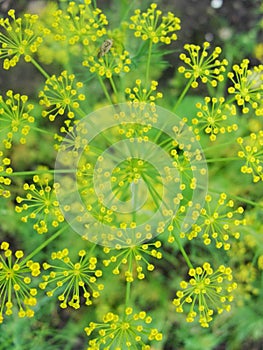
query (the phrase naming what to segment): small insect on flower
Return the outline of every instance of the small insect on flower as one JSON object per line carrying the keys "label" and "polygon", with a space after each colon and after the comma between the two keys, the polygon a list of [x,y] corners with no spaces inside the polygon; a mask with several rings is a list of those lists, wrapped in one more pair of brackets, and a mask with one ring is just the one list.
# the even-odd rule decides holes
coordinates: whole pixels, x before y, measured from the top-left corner
{"label": "small insect on flower", "polygon": [[113,44],[113,40],[112,39],[109,39],[105,40],[101,46],[98,54],[98,58],[99,58],[103,56],[108,53],[111,48]]}

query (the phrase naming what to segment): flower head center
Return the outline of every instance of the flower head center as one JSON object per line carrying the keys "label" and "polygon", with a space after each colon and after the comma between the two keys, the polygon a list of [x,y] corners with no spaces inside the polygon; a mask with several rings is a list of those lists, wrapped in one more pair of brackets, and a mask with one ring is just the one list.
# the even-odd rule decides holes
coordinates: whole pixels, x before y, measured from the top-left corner
{"label": "flower head center", "polygon": [[6,270],[6,279],[12,279],[14,277],[15,273],[15,271],[13,269],[9,268]]}
{"label": "flower head center", "polygon": [[126,330],[130,328],[130,324],[127,322],[123,322],[121,325],[121,329],[124,330]]}

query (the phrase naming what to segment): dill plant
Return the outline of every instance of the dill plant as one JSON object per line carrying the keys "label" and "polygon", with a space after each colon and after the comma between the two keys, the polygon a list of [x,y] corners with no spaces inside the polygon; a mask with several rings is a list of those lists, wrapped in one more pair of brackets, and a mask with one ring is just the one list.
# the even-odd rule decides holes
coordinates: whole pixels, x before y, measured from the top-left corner
{"label": "dill plant", "polygon": [[[119,28],[111,28],[111,20],[90,0],[79,3],[48,3],[41,14],[25,14],[18,17],[12,8],[6,18],[1,18],[0,53],[3,69],[10,70],[22,59],[36,68],[43,78],[37,97],[31,99],[20,92],[8,90],[0,99],[0,195],[5,206],[14,213],[21,237],[7,230],[10,244],[4,236],[1,240],[0,271],[0,322],[8,322],[9,317],[34,318],[48,296],[55,305],[57,298],[61,309],[72,308],[72,324],[80,319],[87,336],[81,347],[88,349],[149,349],[153,346],[164,349],[170,325],[164,328],[158,318],[159,308],[135,293],[143,286],[144,293],[155,294],[154,280],[165,285],[170,293],[158,295],[165,307],[166,315],[161,315],[162,321],[193,323],[195,327],[209,328],[214,320],[219,324],[225,310],[223,321],[246,299],[251,286],[254,299],[260,294],[257,288],[252,289],[262,274],[263,251],[258,233],[253,215],[259,215],[263,203],[245,195],[241,185],[233,189],[232,178],[225,174],[212,180],[209,175],[219,171],[221,162],[229,163],[236,177],[262,191],[262,114],[263,65],[252,66],[247,58],[231,67],[220,47],[210,48],[210,43],[204,42],[202,46],[187,43],[179,54],[180,64],[172,81],[179,80],[182,85],[180,91],[159,88],[158,80],[162,72],[159,64],[166,52],[164,48],[175,42],[180,34],[180,19],[171,12],[164,14],[154,2],[146,9],[132,9],[129,19],[120,23]],[[29,147],[30,137],[36,145],[43,134],[47,134],[54,146],[54,155],[47,160],[48,167],[33,163],[29,168],[19,169],[14,156],[20,146]],[[10,246],[23,246],[23,238],[38,234],[44,237],[37,246],[25,252],[19,248],[13,252]],[[185,108],[192,91],[197,91],[203,84],[205,96],[198,95],[194,115]],[[254,275],[246,283],[243,276],[250,267],[243,257],[248,250],[252,260]],[[113,303],[106,301],[115,283],[119,287]],[[254,123],[252,128],[245,128],[243,121],[247,115]],[[160,212],[155,226],[146,221]],[[161,270],[172,271],[164,283]],[[111,45],[105,52],[101,48],[109,38]],[[57,154],[60,167],[51,162]],[[132,211],[124,211],[125,202]],[[125,157],[117,155],[120,147]],[[124,150],[128,143],[130,155]]]}

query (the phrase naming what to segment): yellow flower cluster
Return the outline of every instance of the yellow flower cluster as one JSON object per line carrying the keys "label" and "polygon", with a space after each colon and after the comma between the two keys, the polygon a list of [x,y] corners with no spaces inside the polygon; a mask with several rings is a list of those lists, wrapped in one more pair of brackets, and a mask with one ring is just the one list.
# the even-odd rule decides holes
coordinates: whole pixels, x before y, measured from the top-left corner
{"label": "yellow flower cluster", "polygon": [[130,29],[134,30],[135,37],[139,37],[143,40],[149,40],[156,45],[159,42],[169,45],[172,41],[177,40],[177,36],[175,32],[181,29],[180,24],[180,19],[174,16],[173,12],[168,12],[167,16],[162,16],[162,11],[157,8],[157,3],[152,3],[146,12],[141,13],[140,9],[135,10],[135,14],[131,18],[132,23],[129,25]]}
{"label": "yellow flower cluster", "polygon": [[5,157],[2,151],[0,151],[0,196],[2,196],[5,198],[11,197],[10,196],[11,194],[9,190],[6,189],[6,186],[9,186],[11,183],[11,179],[8,177],[7,176],[12,174],[13,170],[10,165],[11,165],[11,161],[9,158]]}
{"label": "yellow flower cluster", "polygon": [[7,18],[3,19],[2,17],[0,20],[0,26],[3,27],[6,33],[0,32],[0,42],[1,46],[0,51],[0,58],[4,58],[3,64],[3,68],[8,70],[9,68],[13,67],[19,62],[20,56],[24,56],[25,61],[29,62],[34,54],[36,53],[40,44],[42,43],[43,39],[36,29],[35,26],[38,20],[38,15],[34,14],[24,14],[23,18],[15,18],[15,11],[12,9],[7,12],[11,19]]}
{"label": "yellow flower cluster", "polygon": [[129,57],[129,53],[126,49],[121,53],[112,47],[105,55],[98,57],[91,55],[86,58],[83,62],[83,66],[88,67],[91,73],[96,73],[103,78],[104,76],[109,79],[114,75],[118,75],[123,72],[126,73],[130,71],[129,65],[131,64],[131,60]]}
{"label": "yellow flower cluster", "polygon": [[81,113],[80,106],[80,102],[85,100],[85,95],[79,91],[83,88],[83,82],[75,82],[75,75],[70,73],[69,75],[67,71],[63,71],[59,77],[54,75],[47,79],[46,83],[43,90],[39,92],[40,102],[39,100],[40,105],[47,107],[49,109],[42,112],[43,118],[48,116],[50,121],[54,121],[57,116],[63,116],[67,112],[67,117],[71,119],[74,118],[76,112]]}
{"label": "yellow flower cluster", "polygon": [[[118,134],[122,137],[124,136],[130,139],[132,143],[136,137],[140,142],[149,142],[150,134],[156,120],[154,112],[154,103],[151,103],[151,110],[152,114],[149,113],[149,117],[144,114],[140,113],[139,109],[150,105],[143,102],[139,103],[135,101],[128,101],[128,105],[129,105],[133,108],[138,109],[136,112],[136,116],[134,119],[134,123],[126,122],[129,118],[129,117],[122,115],[116,115],[116,117],[120,122],[118,126]],[[116,168],[115,174],[122,175],[124,181],[124,178],[137,177],[137,181],[142,176],[138,173],[145,173],[146,168],[150,168],[151,165],[149,163],[142,160],[133,160],[127,158],[122,167]],[[125,170],[127,173],[125,174]],[[135,176],[135,172],[137,173]],[[129,165],[126,167],[124,166]]]}
{"label": "yellow flower cluster", "polygon": [[65,13],[60,10],[54,15],[58,17],[58,20],[53,23],[53,27],[63,29],[65,34],[70,36],[68,40],[70,45],[73,45],[77,42],[81,42],[84,46],[88,47],[91,43],[96,41],[98,37],[99,38],[106,34],[106,30],[104,26],[108,25],[108,21],[106,17],[99,8],[93,9],[91,5],[91,0],[85,0],[83,4],[78,4],[75,2],[69,2],[68,8],[67,8]]}
{"label": "yellow flower cluster", "polygon": [[129,349],[131,350],[136,349],[149,350],[151,349],[150,345],[146,345],[147,340],[154,341],[152,340],[161,341],[162,339],[162,334],[155,328],[151,328],[150,325],[152,318],[143,311],[136,313],[134,311],[130,306],[125,309],[125,315],[121,317],[111,312],[104,315],[103,319],[103,323],[90,322],[89,326],[85,328],[85,330],[88,336],[97,331],[97,336],[89,341],[89,345],[87,350],[99,350],[102,345],[104,350],[108,350],[113,349],[118,350]]}
{"label": "yellow flower cluster", "polygon": [[89,255],[86,250],[80,250],[78,254],[79,256],[79,261],[75,263],[70,259],[68,249],[64,249],[61,251],[53,252],[51,256],[52,261],[59,261],[56,265],[53,263],[44,263],[43,266],[44,270],[51,270],[48,275],[43,275],[42,277],[44,281],[39,285],[41,289],[46,289],[54,285],[54,287],[45,293],[50,297],[52,296],[58,291],[62,291],[58,296],[58,300],[61,302],[59,307],[64,308],[70,306],[76,309],[80,308],[81,298],[82,293],[80,292],[82,289],[85,300],[85,305],[91,305],[92,303],[91,297],[96,298],[100,297],[100,291],[102,291],[104,287],[102,283],[97,284],[97,279],[102,276],[102,271],[96,267],[97,265],[97,258]]}
{"label": "yellow flower cluster", "polygon": [[242,107],[242,113],[247,114],[251,107],[255,112],[257,116],[263,116],[263,106],[262,102],[263,96],[263,65],[256,66],[249,70],[249,63],[250,63],[248,59],[244,59],[240,65],[233,65],[233,72],[228,72],[228,77],[234,85],[228,88],[229,94],[234,94],[238,106]]}
{"label": "yellow flower cluster", "polygon": [[[63,142],[63,147],[67,147],[68,149],[68,157],[73,156],[71,157],[75,157],[78,156],[80,151],[81,153],[85,146],[87,147],[87,141],[84,133],[87,132],[87,128],[84,128],[81,123],[79,123],[79,120],[73,119],[68,119],[64,121],[64,125],[60,127],[60,134],[56,133],[54,135],[54,139],[58,141],[58,143],[54,144],[55,151],[61,149],[61,145]],[[84,136],[81,138],[75,134],[80,133]],[[65,163],[63,165],[67,166],[68,162],[68,159],[65,159]],[[80,128],[77,126],[78,124]]]}
{"label": "yellow flower cluster", "polygon": [[118,275],[122,269],[122,266],[126,265],[125,276],[127,282],[134,282],[134,273],[136,270],[137,278],[140,280],[145,278],[144,268],[146,267],[148,271],[153,271],[155,267],[152,263],[148,261],[148,257],[152,257],[158,259],[162,259],[162,253],[156,250],[161,247],[161,241],[157,241],[153,243],[146,243],[132,247],[120,249],[116,255],[110,248],[104,247],[103,251],[107,254],[111,254],[110,258],[106,260],[103,260],[103,263],[106,267],[112,264],[114,265],[113,274]]}
{"label": "yellow flower cluster", "polygon": [[234,105],[230,105],[226,103],[224,97],[219,98],[213,97],[214,98],[205,97],[204,101],[205,103],[203,104],[199,102],[195,106],[200,110],[196,113],[198,118],[192,118],[192,123],[194,126],[194,131],[197,135],[197,139],[200,140],[200,135],[202,131],[209,135],[211,141],[215,141],[218,134],[223,134],[229,131],[229,133],[238,129],[238,125],[235,123],[231,123],[230,118],[236,115],[236,109]]}
{"label": "yellow flower cluster", "polygon": [[33,228],[40,234],[47,233],[50,225],[55,228],[64,221],[64,216],[63,216],[59,207],[59,204],[56,198],[56,188],[55,184],[52,186],[49,185],[49,179],[45,178],[43,179],[36,174],[33,178],[33,183],[31,184],[25,183],[23,188],[27,193],[25,198],[20,197],[22,196],[17,196],[16,200],[18,204],[22,204],[16,206],[15,209],[17,213],[21,213],[24,211],[29,211],[30,213],[20,219],[24,222],[27,222],[29,218],[35,221]]}
{"label": "yellow flower cluster", "polygon": [[[183,221],[184,217],[185,219],[185,214],[187,210],[187,208],[192,206],[192,202],[191,204],[190,202],[185,205],[180,205],[179,209],[174,211],[174,215],[172,215],[168,212],[172,210],[165,209],[164,214],[165,216],[167,210],[167,217],[169,214],[172,218],[167,228],[168,235],[167,239],[168,243],[172,244],[175,240],[178,235],[178,232],[180,232],[182,227]],[[183,195],[179,196],[178,195],[178,200],[183,200]],[[184,238],[184,233],[183,236]]]}
{"label": "yellow flower cluster", "polygon": [[253,177],[253,182],[257,182],[261,180],[263,181],[263,130],[261,130],[257,133],[251,133],[249,137],[245,139],[241,137],[238,138],[237,141],[240,146],[242,150],[237,152],[239,157],[246,160],[246,164],[241,167],[241,172],[245,174],[251,174]]}
{"label": "yellow flower cluster", "polygon": [[14,252],[9,248],[9,242],[2,242],[0,246],[2,253],[0,256],[0,288],[1,292],[0,297],[0,323],[2,323],[4,315],[9,316],[13,314],[13,309],[15,308],[19,317],[34,317],[34,312],[33,308],[37,302],[36,297],[37,293],[37,289],[32,287],[32,277],[37,277],[40,273],[40,267],[39,263],[23,259],[24,255],[23,250],[18,250]]}
{"label": "yellow flower cluster", "polygon": [[233,292],[237,287],[236,283],[232,281],[232,271],[230,268],[223,265],[219,266],[215,272],[207,261],[205,262],[202,267],[191,268],[188,273],[191,278],[189,281],[182,281],[180,284],[181,290],[176,293],[177,298],[173,299],[173,303],[176,307],[177,312],[182,313],[187,307],[186,305],[191,306],[186,319],[187,322],[193,322],[199,313],[199,321],[202,327],[209,327],[209,322],[212,321],[215,308],[220,315],[224,310],[229,311],[231,310],[230,302],[234,300]]}
{"label": "yellow flower cluster", "polygon": [[52,28],[52,38],[59,42],[66,42],[69,46],[78,48],[75,53],[80,53],[80,47],[84,47],[86,52],[90,54],[93,53],[96,48],[96,41],[104,35],[106,34],[106,30],[105,26],[109,23],[106,17],[99,8],[92,9],[91,0],[85,0],[83,4],[78,4],[75,2],[69,2],[68,6],[65,11],[58,9],[53,12],[53,19],[51,24]]}
{"label": "yellow flower cluster", "polygon": [[[5,70],[17,65],[21,57],[32,63],[47,80],[38,95],[42,115],[52,122],[61,115],[63,120],[56,120],[55,147],[58,153],[55,169],[55,183],[49,175],[35,175],[31,181],[26,182],[16,198],[16,214],[24,223],[33,222],[33,229],[39,234],[54,233],[25,258],[22,250],[11,251],[7,242],[0,242],[0,324],[5,316],[32,317],[37,302],[35,280],[40,274],[40,264],[30,259],[56,239],[67,226],[65,220],[85,239],[95,243],[92,249],[78,251],[76,259],[72,259],[67,248],[52,253],[50,259],[43,264],[44,273],[38,286],[49,297],[57,297],[61,307],[78,309],[83,305],[92,305],[101,294],[104,286],[100,279],[103,273],[99,264],[110,269],[126,287],[125,305],[122,314],[107,312],[100,323],[92,322],[84,329],[89,338],[87,350],[152,349],[150,341],[162,341],[162,336],[145,311],[134,311],[130,300],[136,301],[136,295],[130,298],[130,288],[140,280],[147,278],[164,254],[172,262],[173,245],[161,252],[162,242],[152,240],[159,233],[167,234],[168,242],[176,244],[189,268],[189,277],[182,281],[173,303],[178,313],[187,312],[187,322],[198,320],[202,327],[208,327],[216,312],[230,311],[237,283],[233,282],[232,268],[221,265],[214,270],[207,261],[194,268],[190,260],[195,254],[186,255],[181,239],[192,240],[200,235],[206,247],[211,244],[229,251],[233,240],[240,238],[240,226],[245,224],[243,207],[239,207],[223,192],[217,198],[207,195],[207,166],[203,151],[198,147],[204,133],[210,136],[210,141],[216,141],[218,136],[239,129],[234,119],[239,110],[243,113],[255,112],[256,117],[263,115],[263,65],[249,69],[250,61],[244,59],[240,65],[234,65],[232,73],[226,73],[227,59],[219,59],[222,50],[217,46],[210,54],[208,41],[201,45],[186,44],[180,56],[182,64],[177,70],[188,80],[173,109],[179,107],[190,88],[197,88],[200,82],[214,88],[228,76],[227,89],[231,97],[228,102],[222,95],[225,85],[220,85],[215,97],[211,96],[196,104],[197,112],[191,127],[187,127],[185,118],[179,119],[154,104],[164,96],[157,90],[158,82],[149,78],[154,67],[160,67],[168,50],[158,51],[156,47],[177,41],[177,32],[180,28],[180,21],[171,11],[165,16],[154,2],[143,12],[138,8],[128,22],[122,23],[117,29],[107,30],[108,20],[93,0],[80,0],[60,4],[50,3],[45,11],[51,11],[48,17],[29,14],[16,18],[14,10],[10,10],[6,19],[0,18],[0,56]],[[24,144],[35,120],[32,114],[34,108],[27,96],[8,90],[5,96],[0,96],[0,142],[5,150],[0,152],[0,197],[10,198],[11,176],[26,178],[33,171],[13,171],[9,154],[14,143]],[[252,175],[255,183],[263,179],[263,131],[250,119],[252,134],[246,138],[239,137],[237,141],[241,149],[237,154],[245,162],[240,172]],[[259,286],[252,287],[263,267],[262,250],[250,234],[232,249],[242,249],[245,257],[237,272],[238,282],[247,283],[244,294],[256,295]],[[94,95],[86,101],[84,84],[96,77],[110,106],[97,114],[98,118],[94,121],[92,112],[86,120],[86,108],[93,109],[106,101]],[[47,64],[55,61],[69,69],[50,77],[34,58],[35,53]],[[93,252],[99,243],[103,246],[104,260],[99,262]],[[138,52],[129,40],[126,30],[140,42]],[[76,69],[83,79],[79,82],[73,73]],[[251,251],[256,248],[252,259],[244,254]],[[260,208],[253,200],[242,200]],[[136,79],[141,74],[146,80]],[[133,56],[125,49],[129,46]],[[124,100],[126,94],[127,103],[118,103]],[[147,48],[148,56],[143,62]],[[134,81],[131,85],[125,80]],[[36,173],[45,173],[39,169]]]}
{"label": "yellow flower cluster", "polygon": [[136,83],[136,86],[131,89],[132,88],[126,88],[125,91],[129,98],[132,102],[144,102],[153,105],[155,104],[155,100],[160,99],[164,96],[161,92],[156,92],[157,87],[159,82],[155,81],[151,81],[151,84],[149,89],[146,88],[142,86],[142,83],[141,79],[137,79],[135,83]]}
{"label": "yellow flower cluster", "polygon": [[218,249],[223,247],[225,250],[229,250],[231,246],[230,240],[233,236],[237,240],[240,236],[240,232],[235,229],[241,225],[245,224],[245,220],[241,216],[244,211],[243,207],[234,208],[235,205],[233,200],[227,199],[227,195],[225,193],[221,193],[217,202],[211,195],[207,195],[205,199],[205,206],[200,211],[200,215],[197,221],[193,226],[191,231],[186,235],[190,240],[196,237],[201,233],[205,245],[210,245],[213,239],[215,241],[215,245]]}
{"label": "yellow flower cluster", "polygon": [[34,123],[34,118],[31,114],[31,112],[34,108],[35,105],[27,103],[28,99],[27,95],[14,94],[12,90],[8,90],[6,93],[7,98],[4,100],[2,96],[0,96],[0,141],[2,141],[6,149],[10,149],[12,145],[13,138],[15,134],[21,134],[19,141],[22,145],[26,143],[26,137],[30,130],[30,124]]}
{"label": "yellow flower cluster", "polygon": [[204,42],[202,51],[200,45],[187,44],[183,47],[189,52],[189,58],[185,53],[180,54],[180,58],[189,68],[182,66],[178,68],[179,73],[184,74],[185,78],[190,79],[191,84],[192,88],[197,88],[199,84],[198,80],[199,78],[203,84],[210,83],[214,88],[220,82],[224,80],[224,77],[222,73],[224,73],[226,69],[225,67],[228,63],[226,59],[223,59],[221,62],[218,58],[222,51],[220,47],[216,47],[212,53],[209,56],[207,50],[210,46],[210,43]]}

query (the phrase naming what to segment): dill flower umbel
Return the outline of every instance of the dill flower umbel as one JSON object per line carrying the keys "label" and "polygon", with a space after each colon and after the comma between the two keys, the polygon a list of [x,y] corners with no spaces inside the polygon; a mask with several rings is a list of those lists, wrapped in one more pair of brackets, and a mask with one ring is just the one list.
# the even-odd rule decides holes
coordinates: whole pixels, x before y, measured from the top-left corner
{"label": "dill flower umbel", "polygon": [[233,72],[228,72],[228,77],[234,85],[228,88],[229,94],[234,94],[238,106],[242,107],[242,113],[247,114],[250,110],[250,108],[254,109],[257,116],[263,116],[263,109],[262,105],[263,93],[263,65],[256,66],[249,70],[249,63],[250,63],[248,59],[244,59],[240,65],[233,65]]}
{"label": "dill flower umbel", "polygon": [[66,11],[58,10],[54,13],[55,20],[52,25],[60,34],[65,36],[69,44],[73,45],[79,42],[85,46],[88,52],[89,50],[89,46],[93,43],[99,38],[106,34],[106,30],[105,27],[108,23],[106,16],[102,12],[99,8],[93,9],[91,5],[91,0],[85,0],[83,4],[78,4],[75,2],[69,2],[68,6]]}
{"label": "dill flower umbel", "polygon": [[27,193],[25,198],[20,197],[22,196],[17,196],[16,200],[18,204],[15,209],[17,213],[21,213],[24,211],[28,211],[29,213],[21,218],[22,222],[26,222],[30,219],[35,221],[33,228],[40,234],[47,233],[50,226],[57,228],[60,223],[64,222],[64,217],[61,212],[56,196],[56,185],[50,186],[48,178],[43,179],[36,175],[32,178],[34,183],[31,184],[25,183],[23,188]]}
{"label": "dill flower umbel", "polygon": [[259,182],[257,181],[263,180],[263,131],[261,130],[257,133],[251,133],[249,137],[245,139],[241,137],[238,138],[237,141],[240,146],[242,150],[238,152],[238,156],[247,161],[241,168],[241,172],[245,174],[251,174],[254,182]]}
{"label": "dill flower umbel", "polygon": [[92,303],[91,297],[98,298],[104,287],[102,283],[97,283],[97,279],[102,276],[102,271],[97,268],[97,258],[93,256],[90,256],[86,250],[80,250],[78,254],[79,258],[79,261],[75,263],[70,259],[68,249],[64,249],[61,251],[53,252],[51,256],[52,261],[57,261],[50,263],[44,263],[43,266],[44,270],[51,270],[48,275],[43,275],[42,277],[44,281],[39,285],[41,289],[49,289],[46,293],[50,298],[57,291],[61,291],[57,298],[61,302],[59,307],[64,308],[70,306],[76,309],[80,308],[82,294],[85,299],[85,305],[91,305]]}
{"label": "dill flower umbel", "polygon": [[1,292],[0,297],[0,323],[2,323],[4,315],[8,316],[12,315],[14,307],[18,309],[18,317],[34,317],[34,312],[33,308],[37,302],[36,297],[37,293],[37,289],[32,287],[32,277],[37,277],[40,273],[40,267],[39,263],[23,259],[24,255],[23,250],[18,250],[14,252],[9,248],[9,242],[1,242],[0,248],[2,252],[0,255],[0,288]]}
{"label": "dill flower umbel", "polygon": [[217,200],[210,195],[205,196],[205,205],[200,211],[200,215],[197,221],[193,226],[192,230],[187,234],[188,239],[192,239],[198,236],[198,234],[201,234],[205,245],[210,245],[214,239],[216,248],[221,248],[222,246],[225,250],[229,250],[231,246],[230,241],[229,241],[231,237],[237,239],[241,236],[237,228],[238,227],[243,224],[245,224],[245,220],[239,217],[244,213],[243,207],[234,208],[235,205],[233,200],[227,199],[227,195],[225,193],[221,193],[219,199]]}
{"label": "dill flower umbel", "polygon": [[[185,236],[185,230],[181,229],[184,228],[188,230],[190,226],[188,222],[187,221],[185,222],[186,213],[190,210],[194,219],[195,215],[197,219],[198,216],[200,211],[201,205],[201,204],[197,202],[194,206],[191,200],[187,202],[184,201],[184,195],[178,196],[178,198],[175,202],[175,206],[176,205],[181,201],[186,204],[182,205],[176,210],[174,210],[174,215],[173,213],[172,217],[170,213],[167,215],[171,216],[171,221],[170,222],[167,228],[168,235],[167,239],[168,243],[172,244],[178,237],[184,238]],[[173,211],[171,209],[167,209],[168,213],[169,212]],[[185,186],[186,190],[187,186]]]}
{"label": "dill flower umbel", "polygon": [[129,100],[133,102],[143,102],[151,104],[154,104],[157,99],[161,99],[164,95],[160,92],[156,92],[157,87],[159,82],[155,81],[151,81],[150,89],[146,89],[146,88],[142,86],[142,81],[138,78],[135,83],[136,83],[136,86],[131,89],[132,88],[127,88],[126,87],[125,92],[128,96]]}
{"label": "dill flower umbel", "polygon": [[24,58],[27,62],[31,61],[32,57],[37,51],[40,44],[42,43],[43,39],[39,34],[39,30],[37,30],[35,25],[38,20],[38,15],[34,14],[26,14],[21,18],[15,18],[15,11],[12,9],[8,11],[8,15],[12,18],[0,18],[0,26],[3,27],[6,33],[0,32],[0,42],[1,46],[0,51],[0,58],[4,59],[3,68],[8,70],[9,68],[13,67],[19,62],[20,56],[24,56]]}
{"label": "dill flower umbel", "polygon": [[4,155],[2,151],[0,151],[0,196],[2,196],[6,198],[10,197],[11,194],[9,190],[5,188],[11,184],[11,179],[7,176],[12,174],[13,170],[10,165],[11,165],[11,161],[8,157],[4,157]]}
{"label": "dill flower umbel", "polygon": [[48,110],[43,111],[42,114],[43,118],[48,116],[50,121],[54,121],[57,116],[62,116],[66,113],[67,117],[71,119],[75,117],[75,113],[81,113],[80,103],[85,100],[85,95],[81,91],[83,84],[82,82],[75,82],[75,75],[70,73],[69,75],[67,71],[63,71],[60,76],[53,75],[47,79],[44,89],[39,93],[40,100],[39,102],[41,106],[46,106]]}
{"label": "dill flower umbel", "polygon": [[151,328],[150,325],[152,318],[143,311],[136,313],[134,311],[130,306],[125,309],[125,315],[121,317],[109,311],[103,318],[103,323],[90,322],[89,326],[85,328],[85,330],[88,336],[93,335],[93,333],[97,333],[93,339],[89,340],[89,344],[86,350],[95,350],[100,349],[102,345],[104,350],[108,350],[113,349],[117,350],[128,349],[136,349],[151,350],[151,346],[146,344],[149,342],[162,340],[162,334],[155,328]]}
{"label": "dill flower umbel", "polygon": [[146,243],[126,248],[119,248],[115,254],[113,249],[106,247],[103,249],[106,254],[111,254],[110,258],[102,261],[105,266],[114,265],[113,274],[118,275],[125,264],[126,269],[125,272],[126,282],[134,282],[134,273],[136,270],[137,278],[140,280],[145,278],[145,270],[149,271],[153,271],[155,267],[152,263],[147,260],[151,257],[158,259],[162,259],[162,253],[156,250],[161,247],[161,241],[157,241],[152,243]]}
{"label": "dill flower umbel", "polygon": [[231,117],[236,116],[236,109],[234,105],[230,105],[226,103],[223,97],[219,98],[213,97],[214,98],[205,97],[204,104],[200,103],[197,103],[196,106],[199,110],[197,113],[197,118],[192,119],[192,123],[194,126],[194,131],[197,135],[199,141],[200,139],[200,134],[203,130],[207,134],[209,134],[210,141],[215,141],[218,134],[223,134],[229,132],[235,131],[239,128],[237,124],[231,122]]}
{"label": "dill flower umbel", "polygon": [[130,71],[129,65],[131,64],[131,60],[129,57],[129,53],[127,50],[123,50],[120,52],[114,48],[114,45],[107,53],[103,55],[99,55],[99,57],[92,55],[88,56],[83,62],[83,66],[88,67],[91,73],[96,73],[103,78],[104,76],[109,79],[114,75],[118,75],[121,73],[126,73]]}
{"label": "dill flower umbel", "polygon": [[180,30],[180,19],[174,16],[173,12],[168,12],[167,16],[162,16],[162,11],[157,8],[157,3],[152,3],[146,12],[141,13],[140,9],[135,10],[135,14],[131,18],[132,23],[129,25],[130,29],[134,30],[135,37],[139,37],[143,40],[149,40],[155,44],[159,42],[166,44],[170,44],[172,40],[177,40],[177,36],[175,32],[176,31]]}
{"label": "dill flower umbel", "polygon": [[[231,308],[230,302],[234,300],[233,290],[237,288],[237,284],[232,281],[232,270],[228,267],[221,264],[215,272],[208,262],[205,262],[202,267],[191,268],[188,273],[191,278],[189,281],[182,281],[180,285],[182,289],[176,293],[177,298],[173,299],[173,303],[176,307],[176,311],[182,313],[185,309],[189,309],[186,321],[192,323],[199,314],[199,321],[202,327],[209,327],[209,322],[213,320],[214,309],[220,314],[225,310],[230,312]],[[189,308],[185,306],[188,304]]]}
{"label": "dill flower umbel", "polygon": [[[72,1],[68,2],[68,6],[64,9],[58,8],[58,5],[53,3],[54,2],[49,3],[40,16],[40,19],[48,32],[45,36],[45,41],[39,51],[40,60],[49,64],[55,61],[65,64],[69,62],[73,55],[75,61],[83,55],[83,51],[88,55],[95,54],[98,49],[98,42],[102,36],[106,35],[106,25],[109,23],[106,17],[99,8],[93,8],[90,0],[85,0],[80,3]],[[56,44],[56,48],[54,51],[54,42]]]}
{"label": "dill flower umbel", "polygon": [[40,16],[40,19],[48,32],[45,36],[45,40],[38,53],[41,61],[47,64],[57,61],[64,66],[71,63],[73,58],[74,62],[81,59],[84,55],[97,55],[99,46],[98,42],[100,42],[102,37],[106,35],[107,31],[106,28],[108,21],[104,13],[98,8],[94,8],[90,0],[85,0],[80,3],[72,1],[68,2],[68,6],[62,10],[55,2],[49,2]]}
{"label": "dill flower umbel", "polygon": [[5,148],[9,149],[11,148],[13,139],[15,135],[20,134],[19,142],[22,144],[26,144],[26,137],[30,130],[30,124],[34,123],[34,118],[31,114],[31,112],[34,108],[35,105],[27,103],[28,99],[27,95],[14,94],[12,90],[8,90],[6,93],[7,98],[4,100],[2,96],[0,96],[0,141],[4,143]]}
{"label": "dill flower umbel", "polygon": [[[159,234],[163,233],[178,209],[182,204],[187,210],[182,224],[185,231],[196,219],[195,212],[204,200],[207,182],[207,171],[203,154],[198,145],[195,136],[182,120],[178,120],[156,105],[151,104],[130,102],[117,106],[108,106],[91,114],[76,124],[74,128],[69,128],[67,136],[59,147],[59,152],[56,163],[55,182],[60,184],[57,193],[63,213],[67,220],[73,223],[77,232],[89,240],[112,248],[137,246]],[[72,178],[72,169],[76,169],[76,177]],[[187,194],[181,196],[182,191]],[[194,191],[201,187],[200,191]]]}
{"label": "dill flower umbel", "polygon": [[224,77],[222,73],[224,73],[226,69],[225,67],[228,63],[226,59],[223,59],[221,62],[218,58],[222,51],[220,47],[216,47],[212,53],[209,56],[207,50],[210,46],[210,43],[204,41],[203,47],[203,51],[199,45],[187,44],[183,47],[188,51],[189,56],[183,53],[179,57],[189,68],[181,65],[178,69],[179,73],[184,74],[185,78],[190,79],[192,89],[193,88],[197,88],[199,84],[197,79],[200,79],[202,83],[206,84],[207,83],[211,84],[213,87],[217,86],[218,82],[223,81]]}

